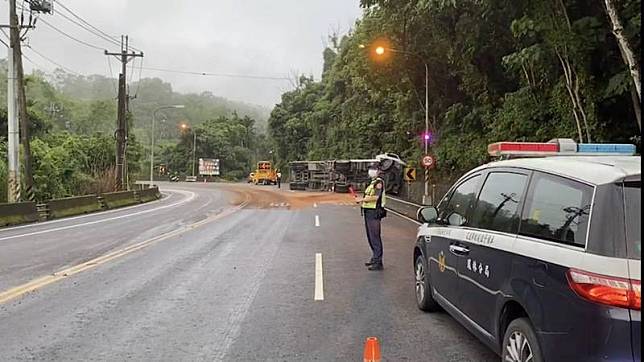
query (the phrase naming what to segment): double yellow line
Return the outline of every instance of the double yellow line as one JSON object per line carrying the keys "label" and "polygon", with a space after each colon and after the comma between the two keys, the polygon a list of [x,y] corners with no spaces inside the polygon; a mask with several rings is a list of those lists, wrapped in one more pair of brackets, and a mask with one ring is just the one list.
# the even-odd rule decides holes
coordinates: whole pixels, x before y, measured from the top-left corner
{"label": "double yellow line", "polygon": [[0,292],[0,304],[1,304],[59,281],[79,273],[83,272],[147,247],[162,240],[177,236],[201,226],[232,214],[242,209],[249,203],[250,199],[249,194],[245,194],[246,200],[241,204],[233,208],[229,209],[200,221],[190,224],[182,228],[170,232],[129,246],[106,254],[88,261],[82,263],[36,279],[21,285],[2,292]]}

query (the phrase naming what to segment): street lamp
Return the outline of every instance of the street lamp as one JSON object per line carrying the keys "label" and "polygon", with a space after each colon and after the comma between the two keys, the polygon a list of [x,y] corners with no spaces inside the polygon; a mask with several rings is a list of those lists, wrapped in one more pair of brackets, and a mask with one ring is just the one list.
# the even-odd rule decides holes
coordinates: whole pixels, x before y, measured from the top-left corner
{"label": "street lamp", "polygon": [[[374,51],[379,56],[384,56],[387,52],[398,53],[414,57],[420,60],[424,64],[425,70],[425,130],[423,134],[424,150],[425,156],[428,152],[428,144],[431,138],[429,130],[429,68],[427,63],[420,54],[410,52],[381,46],[377,46]],[[425,169],[425,180],[423,200],[424,205],[428,195],[428,184],[427,169]],[[359,48],[365,48],[365,46],[360,43]]]}
{"label": "street lamp", "polygon": [[156,116],[157,112],[166,109],[181,109],[186,107],[183,105],[172,105],[168,106],[162,106],[157,108],[153,111],[152,122],[151,148],[150,161],[150,187],[152,187],[154,180],[154,154],[155,132]]}

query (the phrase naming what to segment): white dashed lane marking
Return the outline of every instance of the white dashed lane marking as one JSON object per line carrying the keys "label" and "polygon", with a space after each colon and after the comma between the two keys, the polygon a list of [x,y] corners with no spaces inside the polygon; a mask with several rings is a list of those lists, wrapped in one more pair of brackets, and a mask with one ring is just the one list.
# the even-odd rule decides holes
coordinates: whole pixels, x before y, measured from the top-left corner
{"label": "white dashed lane marking", "polygon": [[314,301],[320,301],[324,300],[323,274],[322,257],[322,253],[316,253],[315,258],[315,280]]}

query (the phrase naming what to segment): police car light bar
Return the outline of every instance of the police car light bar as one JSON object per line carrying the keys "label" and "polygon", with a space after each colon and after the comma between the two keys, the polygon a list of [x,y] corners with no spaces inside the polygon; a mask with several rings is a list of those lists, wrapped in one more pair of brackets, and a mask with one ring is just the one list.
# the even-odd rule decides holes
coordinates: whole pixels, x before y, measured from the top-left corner
{"label": "police car light bar", "polygon": [[492,156],[496,157],[505,156],[522,156],[527,157],[572,155],[573,156],[588,156],[611,155],[633,155],[637,152],[635,145],[629,144],[601,144],[597,143],[579,144],[570,139],[554,139],[543,143],[523,142],[499,142],[488,145],[488,153]]}
{"label": "police car light bar", "polygon": [[488,145],[488,152],[491,156],[514,155],[552,155],[559,152],[559,146],[555,143],[539,143],[517,142],[499,142]]}

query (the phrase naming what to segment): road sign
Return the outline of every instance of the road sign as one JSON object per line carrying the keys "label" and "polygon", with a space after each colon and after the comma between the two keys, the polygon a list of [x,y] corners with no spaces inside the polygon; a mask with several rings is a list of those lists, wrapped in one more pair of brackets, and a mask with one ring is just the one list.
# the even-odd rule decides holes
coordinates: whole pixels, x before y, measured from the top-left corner
{"label": "road sign", "polygon": [[435,167],[436,160],[435,159],[432,155],[424,155],[421,162],[424,167],[428,169],[431,169]]}
{"label": "road sign", "polygon": [[219,176],[220,173],[219,168],[219,159],[205,159],[199,158],[199,175],[210,176]]}
{"label": "road sign", "polygon": [[414,168],[405,168],[404,175],[404,180],[407,182],[412,182],[416,180],[416,169]]}

